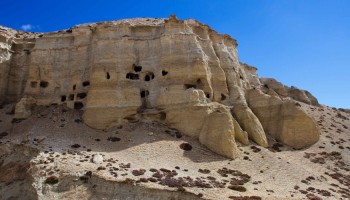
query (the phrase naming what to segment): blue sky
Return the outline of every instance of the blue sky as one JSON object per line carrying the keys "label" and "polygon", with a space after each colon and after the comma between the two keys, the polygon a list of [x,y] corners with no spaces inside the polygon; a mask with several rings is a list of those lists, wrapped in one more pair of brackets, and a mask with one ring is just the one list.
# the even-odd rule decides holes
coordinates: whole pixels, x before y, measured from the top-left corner
{"label": "blue sky", "polygon": [[35,0],[29,1],[15,0],[3,0],[0,15],[0,24],[11,28],[42,32],[46,32],[69,28],[77,24],[137,17],[168,17],[172,12],[180,19],[194,18],[208,25],[219,32],[229,34],[238,41],[239,60],[259,68],[258,75],[266,77],[273,77],[289,86],[293,85],[309,91],[317,97],[320,103],[337,107],[350,108],[350,0],[216,0],[149,0],[139,1],[125,0],[121,1],[85,0],[78,1],[68,0]]}

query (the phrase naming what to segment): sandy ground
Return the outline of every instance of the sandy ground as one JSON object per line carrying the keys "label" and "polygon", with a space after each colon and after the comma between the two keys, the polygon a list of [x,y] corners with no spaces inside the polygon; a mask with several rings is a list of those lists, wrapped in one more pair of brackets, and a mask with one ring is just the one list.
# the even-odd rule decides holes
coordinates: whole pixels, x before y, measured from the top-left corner
{"label": "sandy ground", "polygon": [[[89,192],[82,193],[83,188],[87,189],[86,184],[90,184],[92,188],[98,187],[99,182],[93,182],[91,177],[102,179],[107,181],[127,183],[137,187],[162,189],[193,193],[199,198],[210,199],[239,199],[236,197],[244,197],[252,199],[350,199],[350,127],[350,114],[326,106],[316,107],[302,105],[317,121],[321,130],[321,136],[320,141],[308,148],[299,150],[284,146],[270,139],[270,148],[260,148],[253,143],[249,146],[240,146],[241,158],[233,160],[215,154],[203,146],[195,139],[183,135],[175,130],[154,122],[140,122],[126,125],[108,130],[96,130],[88,127],[81,122],[81,112],[67,109],[61,106],[37,107],[30,118],[19,122],[12,120],[11,105],[6,105],[0,111],[0,133],[7,133],[0,137],[0,145],[21,144],[39,149],[39,154],[35,155],[30,159],[31,167],[29,172],[33,178],[32,183],[38,194],[38,199],[71,199],[78,191],[82,194],[79,199],[92,199]],[[57,184],[44,183],[48,178],[53,176],[60,178],[59,182],[66,181],[66,185],[76,185],[65,189],[57,189]],[[103,159],[102,163],[95,163],[91,160],[98,154],[102,155]],[[192,150],[183,150],[180,146],[184,143],[190,144]],[[99,199],[118,199],[117,197],[107,196]],[[61,178],[70,176],[75,178],[67,180]],[[1,189],[10,194],[12,190]],[[240,187],[230,187],[233,185],[240,185]]]}

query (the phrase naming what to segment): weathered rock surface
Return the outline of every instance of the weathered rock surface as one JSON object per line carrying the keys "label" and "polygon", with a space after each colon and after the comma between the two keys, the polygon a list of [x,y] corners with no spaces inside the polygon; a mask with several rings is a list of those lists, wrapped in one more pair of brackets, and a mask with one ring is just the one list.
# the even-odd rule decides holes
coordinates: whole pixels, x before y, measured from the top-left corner
{"label": "weathered rock surface", "polygon": [[247,92],[247,98],[249,106],[258,118],[267,133],[283,143],[295,148],[302,148],[306,147],[315,143],[320,139],[319,130],[314,119],[307,115],[307,113],[298,106],[296,102],[292,100],[288,99],[283,100],[278,97],[268,95],[256,89],[252,89]]}
{"label": "weathered rock surface", "polygon": [[[237,44],[230,36],[219,34],[206,25],[194,20],[178,20],[174,15],[167,19],[155,19],[143,18],[79,25],[68,30],[43,34],[25,33],[5,28],[0,28],[0,99],[0,103],[18,102],[15,113],[17,118],[29,117],[31,104],[41,105],[64,104],[71,108],[84,110],[83,121],[92,128],[105,129],[115,126],[145,120],[155,120],[177,129],[187,135],[198,138],[200,142],[216,153],[233,158],[238,156],[236,140],[244,144],[249,144],[248,138],[262,146],[268,146],[266,133],[290,146],[300,148],[313,144],[318,138],[317,124],[289,99],[294,99],[308,104],[317,105],[317,100],[308,92],[294,88],[289,88],[273,79],[260,79],[256,73],[256,68],[239,62],[236,48]],[[257,92],[251,92],[253,87]]]}

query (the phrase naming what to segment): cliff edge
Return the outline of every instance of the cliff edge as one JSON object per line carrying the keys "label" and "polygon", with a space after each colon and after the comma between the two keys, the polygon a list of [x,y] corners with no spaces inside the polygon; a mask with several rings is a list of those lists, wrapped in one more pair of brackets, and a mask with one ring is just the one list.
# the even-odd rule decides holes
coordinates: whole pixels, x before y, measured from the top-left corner
{"label": "cliff edge", "polygon": [[314,119],[307,114],[300,103],[318,105],[317,99],[308,92],[294,87],[288,87],[272,78],[260,78],[256,73],[257,69],[239,61],[236,48],[238,43],[229,36],[217,33],[208,26],[192,19],[179,20],[173,15],[166,19],[140,18],[80,25],[67,30],[49,33],[25,33],[0,26],[0,103],[16,103],[15,118],[22,119],[29,117],[33,106],[64,104],[73,109],[83,110],[83,122],[92,128],[104,130],[129,123],[156,121],[194,138],[214,152],[230,158],[238,157],[237,141],[247,146],[252,141],[261,146],[268,147],[268,136],[294,148],[304,148],[319,141],[319,129]]}

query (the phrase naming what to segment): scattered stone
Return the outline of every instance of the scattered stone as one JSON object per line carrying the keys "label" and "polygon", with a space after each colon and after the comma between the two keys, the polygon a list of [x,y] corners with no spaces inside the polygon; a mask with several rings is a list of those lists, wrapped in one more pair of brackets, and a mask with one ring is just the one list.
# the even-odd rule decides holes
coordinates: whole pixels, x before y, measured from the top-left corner
{"label": "scattered stone", "polygon": [[313,194],[307,194],[306,197],[310,200],[322,200],[322,198],[317,196]]}
{"label": "scattered stone", "polygon": [[158,172],[158,170],[154,168],[152,168],[148,171],[154,172]]}
{"label": "scattered stone", "polygon": [[95,154],[97,155],[93,155],[92,162],[96,164],[99,164],[103,162],[103,156],[100,154]]}
{"label": "scattered stone", "polygon": [[206,169],[199,169],[198,172],[205,174],[209,174],[210,172],[210,170]]}
{"label": "scattered stone", "polygon": [[46,184],[50,184],[53,185],[58,183],[59,181],[59,177],[55,176],[52,176],[48,177],[45,181]]}
{"label": "scattered stone", "polygon": [[121,139],[117,137],[108,137],[108,139],[106,140],[113,142],[120,141]]}
{"label": "scattered stone", "polygon": [[251,146],[251,149],[254,150],[252,151],[256,153],[261,151],[261,149],[259,147],[255,146]]}
{"label": "scattered stone", "polygon": [[131,164],[130,163],[124,164],[125,163],[120,163],[119,166],[121,168],[125,168],[123,169],[127,168],[130,168],[131,166]]}
{"label": "scattered stone", "polygon": [[133,170],[132,173],[134,176],[138,176],[142,175],[147,171],[144,169],[141,169],[137,170]]}
{"label": "scattered stone", "polygon": [[73,148],[80,148],[82,146],[78,144],[74,144],[70,146]]}
{"label": "scattered stone", "polygon": [[283,147],[283,145],[279,143],[274,143],[272,147],[272,149],[278,152],[281,152],[280,147]]}
{"label": "scattered stone", "polygon": [[240,185],[231,185],[227,187],[229,188],[229,189],[241,192],[246,192],[246,188]]}

